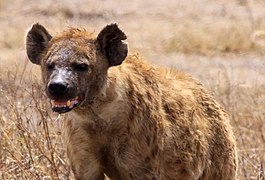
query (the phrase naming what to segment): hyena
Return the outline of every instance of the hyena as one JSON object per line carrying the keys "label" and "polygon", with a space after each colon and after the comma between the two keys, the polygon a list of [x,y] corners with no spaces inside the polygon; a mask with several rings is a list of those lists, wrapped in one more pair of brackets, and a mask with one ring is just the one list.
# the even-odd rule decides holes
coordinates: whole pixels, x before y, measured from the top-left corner
{"label": "hyena", "polygon": [[200,83],[194,80],[191,76],[176,70],[153,66],[137,55],[128,53],[128,47],[124,41],[127,37],[121,29],[115,24],[110,24],[103,28],[97,37],[83,29],[71,28],[54,37],[39,23],[33,25],[27,34],[26,43],[27,56],[31,62],[41,66],[43,79],[47,95],[51,102],[52,110],[59,113],[67,113],[69,119],[65,121],[65,144],[67,148],[67,153],[75,178],[81,180],[101,180],[107,176],[113,180],[194,180],[198,179],[219,180],[231,180],[236,178],[237,162],[236,145],[227,113],[203,87]]}

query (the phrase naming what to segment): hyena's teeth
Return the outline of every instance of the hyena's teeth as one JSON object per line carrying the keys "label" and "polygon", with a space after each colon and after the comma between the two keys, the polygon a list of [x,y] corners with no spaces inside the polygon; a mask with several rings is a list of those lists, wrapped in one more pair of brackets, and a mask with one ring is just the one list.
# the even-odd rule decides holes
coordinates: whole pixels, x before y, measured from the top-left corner
{"label": "hyena's teeth", "polygon": [[74,99],[74,100],[78,100],[79,97],[77,95]]}
{"label": "hyena's teeth", "polygon": [[69,100],[68,100],[66,105],[69,106],[71,105],[71,101]]}
{"label": "hyena's teeth", "polygon": [[55,100],[51,100],[52,107],[53,106],[55,106]]}

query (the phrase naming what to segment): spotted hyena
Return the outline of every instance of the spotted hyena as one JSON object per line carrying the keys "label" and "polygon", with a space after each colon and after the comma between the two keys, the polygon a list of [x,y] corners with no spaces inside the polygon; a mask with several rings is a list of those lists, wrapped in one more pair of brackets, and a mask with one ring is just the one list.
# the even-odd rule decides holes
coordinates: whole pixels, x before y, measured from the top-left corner
{"label": "spotted hyena", "polygon": [[150,179],[171,180],[193,180],[197,179],[222,180],[235,179],[237,166],[235,142],[228,116],[223,109],[207,91],[196,81],[186,74],[172,69],[168,69],[152,66],[137,55],[127,55],[128,50],[127,45],[124,41],[127,36],[114,24],[108,25],[101,30],[97,37],[86,31],[75,28],[71,28],[53,38],[41,24],[34,24],[27,34],[26,44],[27,54],[31,62],[41,66],[43,79],[47,95],[51,101],[52,110],[59,113],[67,113],[70,119],[65,122],[65,142],[70,163],[76,179],[82,180],[86,179],[93,180],[104,179],[105,175],[114,180],[146,180]]}

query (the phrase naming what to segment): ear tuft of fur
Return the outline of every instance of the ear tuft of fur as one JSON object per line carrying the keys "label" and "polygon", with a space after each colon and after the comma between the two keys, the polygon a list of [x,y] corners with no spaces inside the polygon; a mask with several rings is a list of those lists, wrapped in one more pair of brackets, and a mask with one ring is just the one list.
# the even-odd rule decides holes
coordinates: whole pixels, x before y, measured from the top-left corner
{"label": "ear tuft of fur", "polygon": [[41,56],[43,52],[46,48],[48,43],[51,39],[52,37],[44,27],[38,23],[34,23],[31,28],[28,32],[26,38],[26,47],[27,55],[29,59],[32,63],[37,64],[39,65],[41,60]]}
{"label": "ear tuft of fur", "polygon": [[127,39],[126,35],[118,28],[117,24],[111,24],[102,29],[97,38],[97,40],[100,46],[102,53],[106,56],[107,60],[108,58],[109,66],[116,66],[121,64],[126,57],[128,52],[128,48],[126,43],[122,42],[122,41]]}

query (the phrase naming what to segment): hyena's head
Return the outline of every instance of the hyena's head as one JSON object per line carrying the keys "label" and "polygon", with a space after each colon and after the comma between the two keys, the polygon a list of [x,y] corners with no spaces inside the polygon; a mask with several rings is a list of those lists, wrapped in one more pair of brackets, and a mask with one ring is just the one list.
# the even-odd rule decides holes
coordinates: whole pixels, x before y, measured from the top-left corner
{"label": "hyena's head", "polygon": [[32,63],[36,64],[41,66],[43,79],[46,87],[46,92],[51,101],[53,111],[61,113],[67,112],[78,106],[89,104],[99,95],[106,82],[108,68],[112,66],[120,65],[127,56],[127,45],[121,41],[126,40],[126,35],[120,30],[116,24],[112,24],[107,26],[100,32],[96,38],[93,38],[91,34],[83,30],[72,28],[53,38],[41,24],[34,24],[27,34],[26,43],[26,48],[28,57]]}

